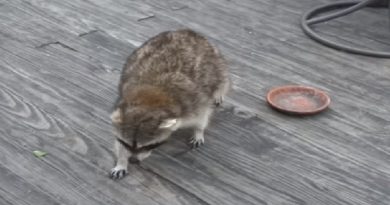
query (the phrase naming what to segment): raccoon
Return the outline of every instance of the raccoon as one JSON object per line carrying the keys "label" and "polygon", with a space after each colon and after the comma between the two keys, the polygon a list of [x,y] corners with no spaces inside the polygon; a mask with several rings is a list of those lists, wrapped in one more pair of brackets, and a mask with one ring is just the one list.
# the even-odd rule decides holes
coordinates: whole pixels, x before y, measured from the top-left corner
{"label": "raccoon", "polygon": [[194,31],[187,29],[180,30],[163,32],[147,41],[132,53],[128,58],[123,68],[119,84],[119,97],[111,117],[112,122],[116,132],[115,150],[117,159],[116,166],[110,171],[110,177],[114,179],[123,178],[127,173],[128,162],[137,163],[149,156],[154,149],[167,142],[172,132],[180,128],[190,127],[194,129],[194,134],[189,141],[194,149],[204,143],[204,131],[208,124],[215,106],[221,104],[230,87],[230,81],[224,59],[218,50],[210,44],[206,38]]}

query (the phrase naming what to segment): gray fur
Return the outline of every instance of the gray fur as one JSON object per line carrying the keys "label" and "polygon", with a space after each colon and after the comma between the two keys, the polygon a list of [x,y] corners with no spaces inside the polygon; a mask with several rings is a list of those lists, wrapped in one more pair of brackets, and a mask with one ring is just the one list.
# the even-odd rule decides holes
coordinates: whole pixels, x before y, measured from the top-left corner
{"label": "gray fur", "polygon": [[[119,85],[119,99],[112,117],[113,123],[117,130],[117,137],[128,144],[133,145],[137,142],[137,148],[167,140],[174,130],[184,127],[195,127],[195,134],[191,141],[196,147],[204,142],[203,134],[215,104],[221,103],[230,86],[228,75],[224,60],[218,50],[214,47],[202,35],[190,30],[180,30],[161,33],[146,42],[129,56],[123,70]],[[131,157],[142,158],[149,155],[144,153],[133,153]],[[114,168],[113,175],[117,176],[118,166],[122,168],[128,164],[121,163]],[[125,148],[119,144],[116,153],[123,153]],[[124,156],[117,156],[119,160]]]}

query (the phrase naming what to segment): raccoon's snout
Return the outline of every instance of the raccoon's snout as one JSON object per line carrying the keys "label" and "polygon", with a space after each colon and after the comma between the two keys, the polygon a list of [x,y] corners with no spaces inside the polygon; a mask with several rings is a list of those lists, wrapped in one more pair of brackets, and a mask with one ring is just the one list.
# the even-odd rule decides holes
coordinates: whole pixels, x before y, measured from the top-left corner
{"label": "raccoon's snout", "polygon": [[129,158],[129,162],[132,164],[139,164],[140,162],[141,161],[137,158],[132,156],[132,157]]}

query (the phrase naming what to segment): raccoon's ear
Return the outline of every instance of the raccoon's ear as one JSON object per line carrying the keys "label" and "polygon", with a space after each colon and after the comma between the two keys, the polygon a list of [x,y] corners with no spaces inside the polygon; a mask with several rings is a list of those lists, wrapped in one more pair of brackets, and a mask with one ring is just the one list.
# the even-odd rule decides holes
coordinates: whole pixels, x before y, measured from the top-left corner
{"label": "raccoon's ear", "polygon": [[116,124],[121,123],[122,119],[120,110],[119,108],[117,109],[112,113],[110,117],[111,117],[112,122]]}
{"label": "raccoon's ear", "polygon": [[159,126],[159,128],[164,129],[172,128],[177,122],[177,119],[166,119],[168,120],[164,120]]}

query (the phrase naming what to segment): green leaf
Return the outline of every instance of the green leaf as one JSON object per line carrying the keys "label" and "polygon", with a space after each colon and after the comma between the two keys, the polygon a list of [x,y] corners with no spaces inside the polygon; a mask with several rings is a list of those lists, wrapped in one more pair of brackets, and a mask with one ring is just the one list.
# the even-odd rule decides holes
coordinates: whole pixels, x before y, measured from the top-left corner
{"label": "green leaf", "polygon": [[33,153],[36,157],[40,158],[43,157],[49,153],[42,151],[38,150],[34,150],[36,151],[33,151]]}

